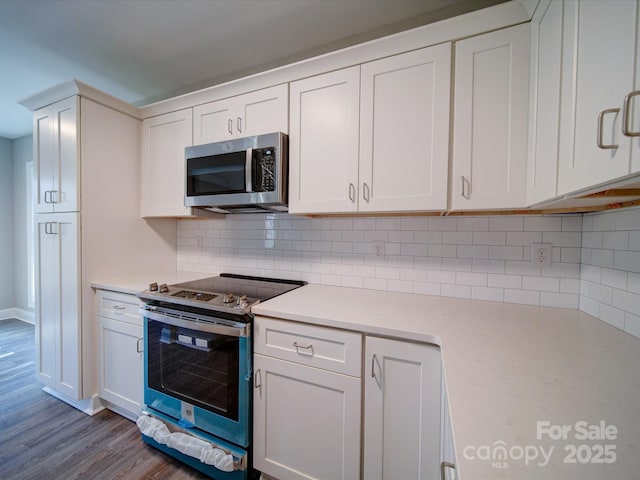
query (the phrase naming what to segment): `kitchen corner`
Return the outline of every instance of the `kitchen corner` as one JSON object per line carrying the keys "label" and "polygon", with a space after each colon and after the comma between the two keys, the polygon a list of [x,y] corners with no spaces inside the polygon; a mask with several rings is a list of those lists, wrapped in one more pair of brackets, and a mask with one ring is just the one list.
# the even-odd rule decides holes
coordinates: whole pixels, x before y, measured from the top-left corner
{"label": "kitchen corner", "polygon": [[[311,284],[256,306],[253,311],[257,315],[408,341],[434,343],[440,347],[460,479],[547,479],[609,478],[632,479],[637,473],[637,456],[635,442],[640,436],[640,374],[637,367],[640,363],[640,352],[637,339],[587,314],[574,310],[345,288]],[[614,445],[613,457],[600,455],[601,463],[586,461],[584,448],[589,448],[589,460],[607,445]],[[564,427],[565,436],[559,436],[556,429]],[[573,448],[580,449],[578,458]]]}

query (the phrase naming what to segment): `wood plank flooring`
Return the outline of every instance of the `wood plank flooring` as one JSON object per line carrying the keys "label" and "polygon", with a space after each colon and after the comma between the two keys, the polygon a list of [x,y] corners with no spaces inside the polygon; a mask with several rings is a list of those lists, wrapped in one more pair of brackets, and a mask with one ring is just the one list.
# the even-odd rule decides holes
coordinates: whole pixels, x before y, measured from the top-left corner
{"label": "wood plank flooring", "polygon": [[42,391],[42,385],[36,380],[34,361],[34,326],[12,319],[0,321],[0,479],[21,480],[87,479],[96,480],[127,479],[199,480],[208,478],[195,470],[144,444],[134,423],[110,411],[105,410],[91,417],[60,401]]}

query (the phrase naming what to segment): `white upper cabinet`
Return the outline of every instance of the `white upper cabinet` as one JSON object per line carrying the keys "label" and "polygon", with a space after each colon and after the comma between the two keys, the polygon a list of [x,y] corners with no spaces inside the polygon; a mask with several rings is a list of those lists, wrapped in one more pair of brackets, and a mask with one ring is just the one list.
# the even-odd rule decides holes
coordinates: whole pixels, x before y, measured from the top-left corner
{"label": "white upper cabinet", "polygon": [[290,213],[352,212],[357,211],[359,109],[360,67],[352,67],[291,83],[290,87],[289,208]]}
{"label": "white upper cabinet", "polygon": [[455,87],[451,191],[451,208],[455,210],[503,209],[524,207],[525,201],[528,111],[529,95],[529,24],[524,24],[455,42]]}
{"label": "white upper cabinet", "polygon": [[561,83],[563,16],[564,0],[546,0],[540,4],[531,23],[531,85],[529,135],[529,148],[527,178],[527,204],[530,205],[553,198],[557,193],[557,177],[560,117],[560,99]]}
{"label": "white upper cabinet", "polygon": [[288,133],[288,84],[284,84],[225,99],[208,103],[194,107],[194,144],[201,144],[248,136],[277,132]]}
{"label": "white upper cabinet", "polygon": [[290,188],[290,213],[331,213],[417,211],[446,209],[447,197],[451,55],[451,44],[443,44],[291,83]]}
{"label": "white upper cabinet", "polygon": [[[558,180],[558,194],[565,194],[591,187],[625,176],[632,172],[631,161],[632,139],[623,132],[626,123],[631,130],[640,131],[640,117],[637,110],[624,109],[624,98],[639,86],[634,84],[634,74],[638,64],[638,50],[636,34],[638,23],[638,0],[617,0],[608,2],[596,1],[565,2],[564,9],[563,56],[560,152]],[[625,122],[625,114],[637,117]],[[638,99],[631,97],[629,104],[637,103]],[[636,160],[633,169],[637,170],[640,160]]]}
{"label": "white upper cabinet", "polygon": [[441,45],[391,57],[362,65],[361,72],[359,193],[359,210],[370,212],[425,210],[443,210],[447,208],[447,188],[449,145],[449,124],[451,69],[451,43]]}
{"label": "white upper cabinet", "polygon": [[141,217],[183,217],[191,215],[191,209],[184,206],[185,190],[185,147],[192,145],[192,109],[189,108],[174,112],[144,120],[142,124],[141,201]]}
{"label": "white upper cabinet", "polygon": [[35,180],[35,213],[71,212],[80,210],[79,172],[80,168],[78,131],[80,118],[79,96],[73,96],[47,106],[34,112],[33,128],[34,138]]}

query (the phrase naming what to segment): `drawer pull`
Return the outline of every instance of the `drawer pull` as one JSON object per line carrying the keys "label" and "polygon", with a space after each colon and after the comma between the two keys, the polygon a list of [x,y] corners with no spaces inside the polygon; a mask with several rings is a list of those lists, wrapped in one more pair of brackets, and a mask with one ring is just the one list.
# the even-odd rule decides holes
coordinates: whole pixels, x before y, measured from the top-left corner
{"label": "drawer pull", "polygon": [[143,338],[138,338],[136,346],[136,349],[137,353],[142,353],[143,351]]}
{"label": "drawer pull", "polygon": [[293,343],[294,348],[295,348],[297,353],[312,356],[314,355],[313,346],[314,345],[310,344],[306,346],[300,345],[295,340]]}
{"label": "drawer pull", "polygon": [[126,307],[125,306],[115,305],[113,308],[115,312],[119,314],[124,312],[126,309]]}

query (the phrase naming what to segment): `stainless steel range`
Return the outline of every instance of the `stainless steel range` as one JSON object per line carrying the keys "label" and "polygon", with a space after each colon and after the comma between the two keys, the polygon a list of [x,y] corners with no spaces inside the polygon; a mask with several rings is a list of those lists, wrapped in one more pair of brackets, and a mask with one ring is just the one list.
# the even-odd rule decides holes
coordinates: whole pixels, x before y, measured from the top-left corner
{"label": "stainless steel range", "polygon": [[145,377],[144,399],[145,407],[138,423],[144,441],[216,479],[247,479],[252,471],[250,440],[251,429],[252,323],[251,307],[262,301],[302,286],[307,282],[222,274],[216,277],[171,285],[152,283],[149,288],[137,295],[148,303],[140,310],[144,318],[145,349],[144,353]]}

